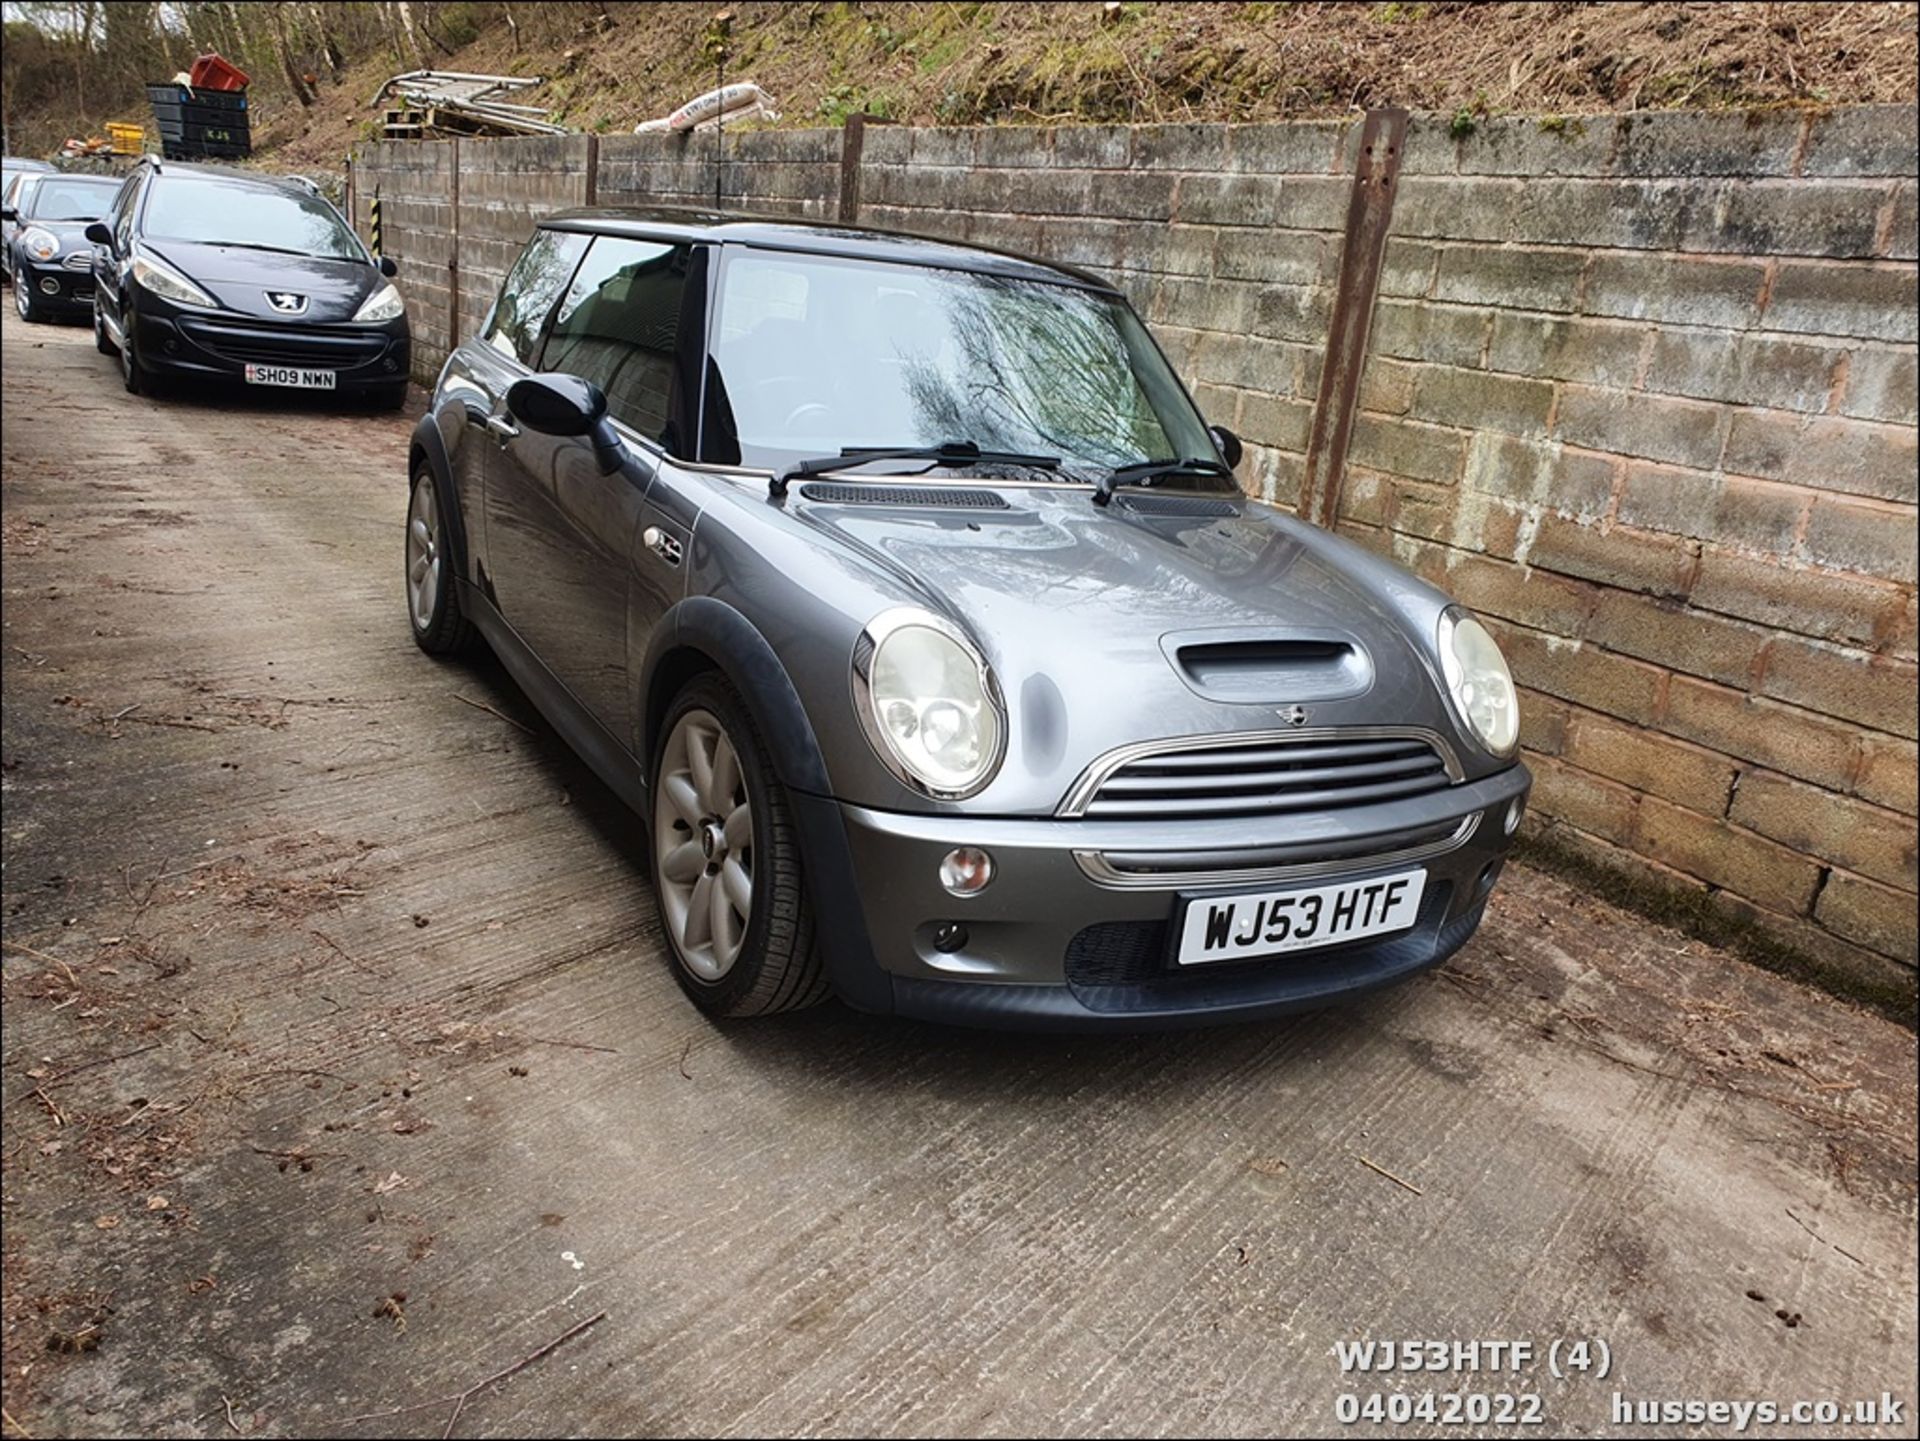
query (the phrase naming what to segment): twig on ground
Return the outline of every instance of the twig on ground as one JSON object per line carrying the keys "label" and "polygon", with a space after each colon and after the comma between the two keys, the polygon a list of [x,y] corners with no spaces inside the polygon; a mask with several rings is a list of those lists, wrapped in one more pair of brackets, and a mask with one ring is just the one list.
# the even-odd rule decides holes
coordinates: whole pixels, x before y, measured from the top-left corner
{"label": "twig on ground", "polygon": [[0,1408],[0,1417],[11,1431],[15,1435],[32,1441],[33,1434],[3,1408]]}
{"label": "twig on ground", "polygon": [[131,714],[131,712],[139,708],[141,703],[136,702],[125,707],[120,711],[109,717],[109,722],[116,722]]}
{"label": "twig on ground", "polygon": [[685,1044],[679,1062],[679,1071],[683,1078],[691,1080],[693,1078],[686,1065],[694,1041],[690,1035]]}
{"label": "twig on ground", "polygon": [[19,942],[8,939],[0,943],[20,953],[55,964],[64,972],[70,984],[77,990],[78,986],[77,979],[68,964],[59,958]]}
{"label": "twig on ground", "polygon": [[328,1424],[334,1428],[370,1420],[383,1419],[451,1403],[452,1409],[443,1432],[443,1439],[450,1437],[467,1401],[490,1386],[515,1374],[548,1355],[569,1340],[589,1329],[605,1318],[608,1313],[603,1311],[581,1322],[513,1364],[456,1394],[396,1408],[344,1417]]}
{"label": "twig on ground", "polygon": [[231,1400],[223,1392],[222,1399],[225,1410],[226,1425],[236,1434],[240,1434],[240,1428],[235,1420]]}
{"label": "twig on ground", "polygon": [[483,702],[475,700],[457,692],[449,692],[455,699],[475,708],[484,711],[530,735],[537,735],[536,730]]}
{"label": "twig on ground", "polygon": [[528,1043],[548,1045],[611,1054],[619,1054],[617,1049],[589,1043],[538,1037],[525,1037]]}
{"label": "twig on ground", "polygon": [[1400,1177],[1364,1156],[1354,1153],[1356,1159],[1363,1165],[1415,1195],[1424,1195],[1423,1190],[1418,1186]]}
{"label": "twig on ground", "polygon": [[130,1058],[158,1049],[162,1043],[154,1042],[131,1050],[84,1062],[66,1070],[44,1083],[49,1086],[61,1084],[84,1071]]}
{"label": "twig on ground", "polygon": [[50,1097],[45,1094],[44,1090],[36,1086],[30,1094],[39,1100],[57,1126],[65,1127],[66,1122],[64,1115]]}
{"label": "twig on ground", "polygon": [[310,928],[310,934],[320,940],[357,970],[363,973],[374,973],[374,967],[354,956],[329,936],[319,930]]}

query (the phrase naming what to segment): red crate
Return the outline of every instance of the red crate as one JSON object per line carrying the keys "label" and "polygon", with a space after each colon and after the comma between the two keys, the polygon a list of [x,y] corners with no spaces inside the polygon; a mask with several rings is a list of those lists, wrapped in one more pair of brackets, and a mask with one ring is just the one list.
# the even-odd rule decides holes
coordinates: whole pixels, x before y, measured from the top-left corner
{"label": "red crate", "polygon": [[210,53],[196,58],[189,72],[189,80],[193,88],[221,91],[237,91],[246,89],[250,83],[249,76],[216,53]]}

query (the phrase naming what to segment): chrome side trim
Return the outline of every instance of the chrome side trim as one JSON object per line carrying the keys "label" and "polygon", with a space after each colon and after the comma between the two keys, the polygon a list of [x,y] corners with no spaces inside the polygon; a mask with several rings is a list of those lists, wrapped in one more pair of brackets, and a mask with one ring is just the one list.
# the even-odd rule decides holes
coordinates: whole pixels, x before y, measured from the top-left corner
{"label": "chrome side trim", "polygon": [[[1344,857],[1335,860],[1230,870],[1198,869],[1144,873],[1117,870],[1100,851],[1074,850],[1076,863],[1092,882],[1104,888],[1122,890],[1182,890],[1230,885],[1251,885],[1329,877],[1433,858],[1461,847],[1475,834],[1481,817],[1477,811],[1465,816],[1452,834],[1440,840],[1396,851]],[[1180,858],[1188,858],[1205,852],[1185,852]]]}
{"label": "chrome side trim", "polygon": [[1112,750],[1092,763],[1071,788],[1055,813],[1060,818],[1081,818],[1105,782],[1123,766],[1154,755],[1256,745],[1302,743],[1333,740],[1417,739],[1430,745],[1441,760],[1451,783],[1459,784],[1466,776],[1450,744],[1438,733],[1426,727],[1397,726],[1346,726],[1338,727],[1294,728],[1172,738],[1135,743]]}

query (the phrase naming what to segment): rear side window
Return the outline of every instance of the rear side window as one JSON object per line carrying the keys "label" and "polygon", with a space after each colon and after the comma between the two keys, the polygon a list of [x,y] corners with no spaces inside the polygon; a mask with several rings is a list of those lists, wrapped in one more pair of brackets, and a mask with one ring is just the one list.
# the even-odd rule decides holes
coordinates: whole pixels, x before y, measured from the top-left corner
{"label": "rear side window", "polygon": [[532,368],[544,324],[589,243],[589,237],[578,233],[543,229],[536,232],[505,281],[485,330],[486,344]]}
{"label": "rear side window", "polygon": [[604,236],[596,239],[561,302],[542,359],[542,370],[570,373],[592,381],[605,392],[612,417],[675,453],[682,449],[669,433],[674,404],[682,313],[694,256],[690,246]]}

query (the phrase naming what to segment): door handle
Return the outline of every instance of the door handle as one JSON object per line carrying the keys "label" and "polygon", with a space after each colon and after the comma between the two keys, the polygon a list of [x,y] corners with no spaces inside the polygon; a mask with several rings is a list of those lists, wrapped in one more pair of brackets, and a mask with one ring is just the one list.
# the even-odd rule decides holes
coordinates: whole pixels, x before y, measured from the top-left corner
{"label": "door handle", "polygon": [[486,428],[495,435],[502,446],[520,435],[520,428],[504,415],[489,415],[485,422]]}
{"label": "door handle", "polygon": [[657,526],[647,526],[642,534],[642,542],[670,565],[677,566],[682,562],[683,549],[680,541]]}

